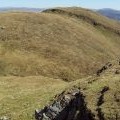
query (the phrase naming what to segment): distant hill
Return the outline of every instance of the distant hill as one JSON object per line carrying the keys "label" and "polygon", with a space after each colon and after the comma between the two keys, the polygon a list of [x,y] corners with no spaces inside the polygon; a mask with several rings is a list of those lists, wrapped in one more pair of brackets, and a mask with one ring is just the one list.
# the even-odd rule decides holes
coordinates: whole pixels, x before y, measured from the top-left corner
{"label": "distant hill", "polygon": [[105,9],[101,9],[97,11],[103,15],[116,20],[120,20],[120,11],[112,9],[107,8]]}
{"label": "distant hill", "polygon": [[0,12],[14,11],[19,11],[32,12],[39,12],[45,9],[39,8],[27,8],[23,7],[19,8],[15,7],[7,7],[5,8],[0,8]]}

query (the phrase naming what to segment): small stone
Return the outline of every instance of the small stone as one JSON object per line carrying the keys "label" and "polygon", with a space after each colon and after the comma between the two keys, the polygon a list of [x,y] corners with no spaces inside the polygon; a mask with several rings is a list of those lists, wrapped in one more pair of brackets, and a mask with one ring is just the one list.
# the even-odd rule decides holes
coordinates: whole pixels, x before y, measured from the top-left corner
{"label": "small stone", "polygon": [[38,113],[41,111],[37,109],[36,108],[35,112]]}
{"label": "small stone", "polygon": [[56,114],[57,114],[62,111],[60,110],[63,108],[57,107],[59,106],[55,104],[54,106],[50,106],[51,111],[52,111]]}
{"label": "small stone", "polygon": [[69,95],[66,95],[64,96],[65,100],[70,100],[71,99]]}
{"label": "small stone", "polygon": [[49,120],[49,116],[48,118],[44,112],[43,114],[43,120]]}
{"label": "small stone", "polygon": [[5,29],[5,27],[1,26],[0,25],[0,29]]}
{"label": "small stone", "polygon": [[10,119],[6,116],[2,116],[4,117],[0,117],[0,120],[8,120]]}
{"label": "small stone", "polygon": [[74,96],[75,96],[80,93],[79,92],[79,91],[77,91],[71,94]]}
{"label": "small stone", "polygon": [[118,69],[117,71],[116,69],[115,74],[120,74],[120,71]]}

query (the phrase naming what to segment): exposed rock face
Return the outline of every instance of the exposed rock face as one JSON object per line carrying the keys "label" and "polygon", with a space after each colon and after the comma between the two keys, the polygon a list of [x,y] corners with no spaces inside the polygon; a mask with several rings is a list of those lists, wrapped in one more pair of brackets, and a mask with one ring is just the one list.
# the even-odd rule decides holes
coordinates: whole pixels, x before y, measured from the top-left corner
{"label": "exposed rock face", "polygon": [[83,94],[81,93],[79,89],[74,88],[74,89],[71,90],[67,92],[64,92],[58,96],[57,97],[55,101],[51,104],[45,107],[43,108],[45,109],[40,110],[36,110],[35,112],[35,116],[36,120],[94,120],[94,116],[87,108],[85,103]]}

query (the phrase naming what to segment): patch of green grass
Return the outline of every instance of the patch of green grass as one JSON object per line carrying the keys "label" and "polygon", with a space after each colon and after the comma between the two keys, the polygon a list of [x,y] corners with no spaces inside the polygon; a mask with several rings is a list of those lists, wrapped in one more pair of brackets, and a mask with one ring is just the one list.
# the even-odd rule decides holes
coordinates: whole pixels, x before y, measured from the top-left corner
{"label": "patch of green grass", "polygon": [[34,77],[30,76],[32,77],[1,77],[0,80],[0,116],[5,116],[9,117],[13,120],[27,120],[34,119],[34,117],[33,117],[35,109],[44,107],[44,105],[48,104],[50,100],[52,100],[54,96],[55,95],[61,92],[67,87],[67,83],[64,82],[58,79],[52,79],[45,77],[40,76],[38,77]]}
{"label": "patch of green grass", "polygon": [[[87,106],[92,112],[93,113],[95,114],[97,120],[98,118],[98,114],[97,110],[98,106],[97,104],[101,95],[101,92],[104,87],[106,86],[110,89],[108,91],[104,93],[103,100],[103,102],[100,107],[104,115],[104,117],[106,120],[113,119],[118,119],[120,116],[120,100],[119,102],[120,96],[119,97],[120,93],[120,75],[112,75],[110,72],[109,75],[104,75],[100,77],[96,78],[97,77],[92,77],[85,80],[84,79],[82,80],[78,80],[74,83],[78,86],[82,89],[83,89],[83,92],[85,96],[85,101],[87,102]],[[90,81],[93,80],[93,82],[91,83],[88,82]],[[117,116],[118,118],[115,117]]]}

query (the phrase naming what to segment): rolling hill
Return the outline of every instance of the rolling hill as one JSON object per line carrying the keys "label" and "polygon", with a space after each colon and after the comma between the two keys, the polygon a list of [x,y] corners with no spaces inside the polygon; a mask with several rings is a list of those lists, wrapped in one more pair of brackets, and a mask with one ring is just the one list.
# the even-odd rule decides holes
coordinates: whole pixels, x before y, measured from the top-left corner
{"label": "rolling hill", "polygon": [[84,9],[80,8],[62,8],[58,9],[47,10],[41,13],[23,13],[18,12],[0,13],[0,75],[3,76],[11,75],[16,76],[26,76],[37,75],[37,76],[41,75],[50,77],[55,78],[60,78],[68,81],[77,79],[85,75],[91,74],[95,73],[99,66],[107,62],[108,60],[116,58],[120,56],[119,50],[120,48],[119,43],[120,45],[120,23],[109,19],[89,10]]}
{"label": "rolling hill", "polygon": [[[119,120],[120,115],[119,114],[119,92],[120,94],[119,87],[120,84],[119,77],[120,79],[119,68],[120,63],[115,59],[120,59],[120,23],[116,21],[103,16],[98,13],[91,10],[81,8],[73,7],[67,8],[57,8],[44,10],[44,11],[39,13],[27,12],[6,12],[0,13],[0,92],[0,113],[0,119],[6,118],[14,120],[27,120],[34,119],[34,110],[37,108],[42,108],[49,103],[52,98],[56,95],[74,86],[78,87],[85,97],[84,99],[88,108],[89,108],[94,115],[94,120],[100,120],[102,116],[106,120],[112,120],[114,119]],[[109,88],[107,91],[103,92],[105,87]],[[110,66],[110,61],[113,61]]]}

